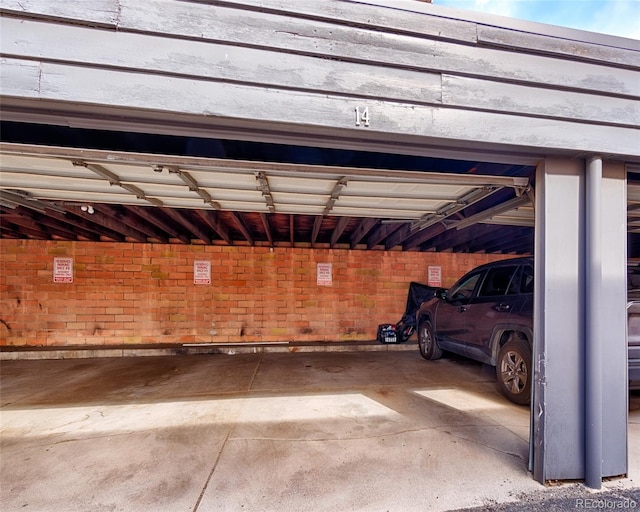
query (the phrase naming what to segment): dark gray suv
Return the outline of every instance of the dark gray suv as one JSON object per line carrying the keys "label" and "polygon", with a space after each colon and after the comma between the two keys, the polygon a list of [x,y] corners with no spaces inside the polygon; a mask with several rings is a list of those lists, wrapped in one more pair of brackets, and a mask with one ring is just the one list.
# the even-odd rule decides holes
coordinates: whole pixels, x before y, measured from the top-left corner
{"label": "dark gray suv", "polygon": [[508,399],[519,404],[529,404],[531,395],[533,324],[533,291],[534,271],[533,258],[515,258],[483,265],[468,272],[449,290],[439,290],[434,298],[422,304],[416,314],[416,321],[420,353],[426,359],[437,359],[446,350],[496,367],[496,373],[500,389]]}

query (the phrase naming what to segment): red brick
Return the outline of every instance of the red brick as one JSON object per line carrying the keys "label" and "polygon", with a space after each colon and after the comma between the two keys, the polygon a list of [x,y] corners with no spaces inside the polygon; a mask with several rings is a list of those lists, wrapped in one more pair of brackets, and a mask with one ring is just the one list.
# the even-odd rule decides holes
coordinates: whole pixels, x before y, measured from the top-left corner
{"label": "red brick", "polygon": [[[352,339],[374,339],[377,326],[382,320],[399,318],[404,310],[409,281],[426,282],[428,265],[441,265],[444,286],[450,285],[465,272],[476,265],[508,256],[313,249],[281,247],[272,252],[267,247],[154,245],[127,243],[58,242],[2,240],[0,244],[0,293],[3,318],[13,329],[0,331],[0,344],[54,345],[67,344],[142,343],[198,341],[344,341]],[[53,283],[53,256],[74,256],[74,283]],[[195,286],[193,282],[193,259],[212,259],[212,285]],[[333,286],[316,286],[316,262],[333,263]]]}

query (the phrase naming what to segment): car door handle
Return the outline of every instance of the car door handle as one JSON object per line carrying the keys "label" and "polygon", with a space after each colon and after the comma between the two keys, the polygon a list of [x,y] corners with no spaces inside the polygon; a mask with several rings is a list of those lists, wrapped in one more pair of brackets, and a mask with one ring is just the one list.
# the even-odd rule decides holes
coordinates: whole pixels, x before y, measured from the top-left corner
{"label": "car door handle", "polygon": [[511,308],[512,307],[508,304],[507,304],[501,303],[503,304],[498,304],[495,308],[497,311],[502,312],[509,312]]}
{"label": "car door handle", "polygon": [[459,306],[458,309],[459,312],[463,312],[467,311],[467,307],[465,306]]}

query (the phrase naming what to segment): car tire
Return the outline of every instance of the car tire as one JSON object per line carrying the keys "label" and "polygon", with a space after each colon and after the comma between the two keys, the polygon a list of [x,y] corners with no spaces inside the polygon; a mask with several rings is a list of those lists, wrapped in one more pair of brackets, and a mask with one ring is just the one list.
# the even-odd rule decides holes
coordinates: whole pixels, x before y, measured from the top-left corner
{"label": "car tire", "polygon": [[511,336],[508,340],[501,348],[499,352],[496,368],[496,375],[501,392],[511,401],[517,404],[526,405],[530,403],[531,396],[532,368],[532,356],[531,349],[528,343],[524,340],[515,336]]}
{"label": "car tire", "polygon": [[430,360],[439,359],[442,355],[442,349],[438,346],[432,326],[430,321],[426,320],[421,320],[418,326],[418,344],[420,352],[423,358]]}

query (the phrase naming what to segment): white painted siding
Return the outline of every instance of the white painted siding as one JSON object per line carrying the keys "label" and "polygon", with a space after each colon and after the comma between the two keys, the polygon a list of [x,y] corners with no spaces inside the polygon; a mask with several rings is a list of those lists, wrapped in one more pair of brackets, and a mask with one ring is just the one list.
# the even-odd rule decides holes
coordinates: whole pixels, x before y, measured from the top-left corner
{"label": "white painted siding", "polygon": [[[640,51],[634,41],[600,37],[567,29],[562,38],[557,27],[545,34],[543,25],[527,24],[526,30],[446,17],[445,12],[425,3],[411,9],[406,1],[389,2],[387,7],[340,0],[234,0],[215,5],[204,1],[148,0],[21,1],[0,0],[2,75],[0,87],[4,119],[183,134],[287,141],[338,147],[389,149],[416,154],[486,153],[487,160],[500,153],[534,161],[537,155],[601,153],[636,161],[640,158]],[[356,125],[356,109],[369,111],[370,122]]]}

